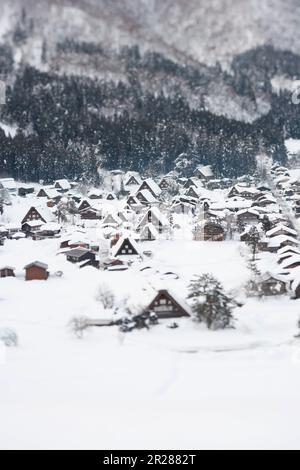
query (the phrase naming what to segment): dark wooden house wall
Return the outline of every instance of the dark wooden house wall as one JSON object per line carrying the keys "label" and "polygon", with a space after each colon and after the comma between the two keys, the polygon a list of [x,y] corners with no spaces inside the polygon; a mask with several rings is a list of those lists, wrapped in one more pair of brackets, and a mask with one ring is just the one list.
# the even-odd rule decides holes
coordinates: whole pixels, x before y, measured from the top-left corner
{"label": "dark wooden house wall", "polygon": [[26,271],[26,281],[39,280],[47,280],[49,276],[49,273],[45,269],[37,267],[38,266],[32,266],[34,267],[27,268]]}
{"label": "dark wooden house wall", "polygon": [[9,269],[2,269],[4,270],[0,270],[0,278],[13,277],[15,277],[14,271]]}
{"label": "dark wooden house wall", "polygon": [[166,292],[161,292],[157,296],[150,305],[148,310],[155,312],[159,318],[175,318],[186,317],[190,315]]}

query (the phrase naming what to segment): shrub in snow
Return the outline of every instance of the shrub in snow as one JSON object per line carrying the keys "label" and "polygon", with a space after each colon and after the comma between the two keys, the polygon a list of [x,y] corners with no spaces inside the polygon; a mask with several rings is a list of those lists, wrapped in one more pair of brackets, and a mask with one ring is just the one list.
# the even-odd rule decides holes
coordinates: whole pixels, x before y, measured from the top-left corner
{"label": "shrub in snow", "polygon": [[211,275],[205,274],[198,277],[192,281],[189,287],[189,294],[188,298],[192,301],[192,309],[194,313],[196,321],[205,323],[209,329],[214,330],[232,328],[234,319],[232,313],[233,309],[236,304],[234,300],[225,294],[223,287],[219,281]]}
{"label": "shrub in snow", "polygon": [[6,347],[16,347],[18,344],[18,337],[15,331],[11,329],[7,328],[1,328],[0,331],[0,341],[4,343]]}
{"label": "shrub in snow", "polygon": [[88,319],[85,317],[75,317],[68,323],[68,328],[77,338],[82,339],[84,333],[89,327]]}
{"label": "shrub in snow", "polygon": [[101,303],[105,311],[106,310],[110,310],[114,308],[115,304],[115,298],[114,293],[110,290],[108,286],[104,285],[103,285],[101,286],[100,286],[97,293],[96,300]]}
{"label": "shrub in snow", "polygon": [[130,332],[136,329],[149,329],[153,326],[158,324],[158,319],[157,315],[153,312],[144,312],[137,315],[132,316],[128,316],[123,318],[116,323],[120,326],[120,331],[125,332]]}

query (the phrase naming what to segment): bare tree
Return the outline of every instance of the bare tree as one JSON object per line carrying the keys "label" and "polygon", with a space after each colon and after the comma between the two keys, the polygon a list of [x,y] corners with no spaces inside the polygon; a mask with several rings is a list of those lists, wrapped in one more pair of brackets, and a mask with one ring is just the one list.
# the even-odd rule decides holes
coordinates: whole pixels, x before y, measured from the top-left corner
{"label": "bare tree", "polygon": [[0,340],[5,346],[10,347],[14,347],[18,346],[18,337],[15,331],[9,328],[1,328],[0,331]]}
{"label": "bare tree", "polygon": [[78,339],[82,339],[84,333],[88,328],[89,327],[87,318],[85,317],[75,317],[73,318],[72,318],[68,325],[68,328],[72,334],[73,333]]}
{"label": "bare tree", "polygon": [[105,310],[109,310],[114,308],[115,304],[115,296],[114,294],[107,285],[104,284],[99,287],[96,297],[96,300],[101,303],[104,309]]}

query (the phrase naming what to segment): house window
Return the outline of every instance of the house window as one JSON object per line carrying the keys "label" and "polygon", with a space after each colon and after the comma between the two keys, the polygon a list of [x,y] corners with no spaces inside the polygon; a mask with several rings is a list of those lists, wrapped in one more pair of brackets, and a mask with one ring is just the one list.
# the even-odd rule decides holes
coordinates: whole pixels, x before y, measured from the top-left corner
{"label": "house window", "polygon": [[155,311],[158,313],[164,313],[173,312],[174,310],[173,306],[171,305],[160,305],[155,307]]}

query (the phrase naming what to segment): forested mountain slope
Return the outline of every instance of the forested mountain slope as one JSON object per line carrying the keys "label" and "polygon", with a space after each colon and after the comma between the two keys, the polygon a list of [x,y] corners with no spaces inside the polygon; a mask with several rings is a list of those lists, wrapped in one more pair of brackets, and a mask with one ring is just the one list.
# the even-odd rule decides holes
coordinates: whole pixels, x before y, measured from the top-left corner
{"label": "forested mountain slope", "polygon": [[292,104],[290,84],[300,78],[300,58],[297,54],[300,45],[299,6],[295,0],[284,2],[276,0],[215,0],[208,2],[201,0],[180,1],[174,0],[117,0],[3,1],[3,13],[0,23],[0,73],[8,88],[6,105],[1,107],[1,121],[19,128],[15,139],[1,133],[0,171],[28,179],[45,179],[63,175],[74,177],[95,175],[95,166],[131,168],[156,172],[169,171],[186,156],[193,167],[197,162],[211,163],[219,175],[238,174],[254,171],[256,153],[264,147],[278,159],[285,159],[284,139],[289,137],[300,138],[299,107]]}

